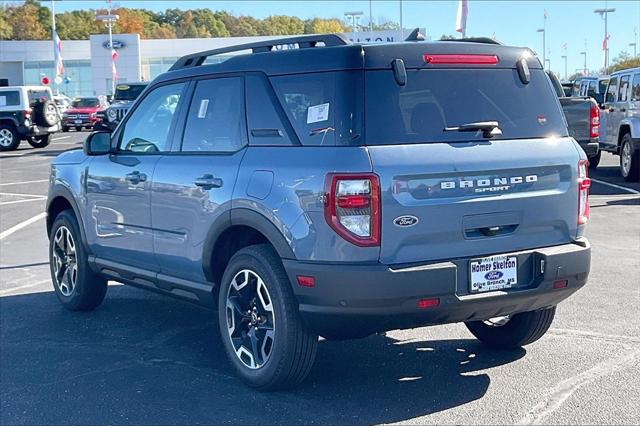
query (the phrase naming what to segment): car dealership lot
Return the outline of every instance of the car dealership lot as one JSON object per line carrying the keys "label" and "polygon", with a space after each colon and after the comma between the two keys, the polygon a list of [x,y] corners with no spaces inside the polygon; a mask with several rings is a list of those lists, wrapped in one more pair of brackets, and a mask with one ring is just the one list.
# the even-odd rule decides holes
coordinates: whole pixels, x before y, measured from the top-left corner
{"label": "car dealership lot", "polygon": [[592,173],[591,221],[587,234],[593,246],[590,284],[559,306],[554,324],[546,337],[520,351],[496,351],[483,348],[461,324],[401,331],[349,342],[321,342],[311,377],[299,388],[291,392],[264,394],[249,390],[232,373],[216,336],[215,316],[205,309],[113,283],[104,304],[92,313],[67,313],[57,302],[49,278],[46,234],[43,217],[50,160],[61,151],[78,147],[87,133],[56,134],[49,148],[37,150],[24,143],[18,151],[0,154],[0,424],[112,423],[173,424],[216,423],[500,423],[636,423],[639,418],[640,328],[640,184],[624,183],[617,168],[618,158],[605,153],[598,171]]}

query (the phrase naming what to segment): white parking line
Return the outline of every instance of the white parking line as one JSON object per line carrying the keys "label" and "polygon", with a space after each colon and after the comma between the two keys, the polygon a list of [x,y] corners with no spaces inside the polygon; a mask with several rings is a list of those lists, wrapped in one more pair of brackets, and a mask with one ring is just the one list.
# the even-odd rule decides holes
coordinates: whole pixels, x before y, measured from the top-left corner
{"label": "white parking line", "polygon": [[29,288],[40,286],[47,283],[49,283],[52,281],[49,279],[45,280],[44,280],[33,283],[23,285],[11,288],[0,290],[0,296],[4,296],[8,294],[13,292],[18,291]]}
{"label": "white parking line", "polygon": [[633,194],[640,194],[640,191],[618,185],[603,181],[597,179],[591,178],[591,181],[607,186],[613,187],[614,188],[623,190]]}
{"label": "white parking line", "polygon": [[53,141],[53,142],[61,140],[70,138],[70,136],[65,136],[57,138],[53,139],[52,137],[51,141]]}
{"label": "white parking line", "polygon": [[1,186],[19,185],[23,184],[38,183],[47,182],[50,180],[46,179],[41,179],[43,180],[38,180],[24,181],[16,182],[0,183],[0,187]]}
{"label": "white parking line", "polygon": [[0,202],[0,206],[7,205],[22,203],[36,201],[41,201],[46,200],[47,197],[42,197],[40,198],[33,198],[25,200],[19,200],[3,202]]}
{"label": "white parking line", "polygon": [[42,198],[45,196],[36,194],[16,193],[2,192],[1,192],[0,191],[0,195],[11,196],[29,198]]}
{"label": "white parking line", "polygon": [[[43,212],[14,226],[0,233],[0,240],[1,240],[26,227],[46,217],[46,213]],[[21,200],[24,201],[36,201],[34,200]],[[8,203],[0,203],[0,205],[6,204]]]}

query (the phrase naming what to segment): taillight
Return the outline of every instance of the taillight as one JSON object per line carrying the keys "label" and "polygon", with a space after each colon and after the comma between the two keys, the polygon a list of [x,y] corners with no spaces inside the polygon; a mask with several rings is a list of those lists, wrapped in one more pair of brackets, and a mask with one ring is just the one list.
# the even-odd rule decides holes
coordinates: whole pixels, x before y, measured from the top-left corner
{"label": "taillight", "polygon": [[594,138],[599,137],[600,115],[600,110],[598,106],[593,103],[590,108],[590,138]]}
{"label": "taillight", "polygon": [[327,223],[344,239],[356,245],[366,247],[380,245],[380,193],[378,177],[374,174],[328,174],[325,183],[325,201],[324,210]]}
{"label": "taillight", "polygon": [[32,110],[31,109],[27,109],[23,111],[24,115],[25,120],[26,119],[30,119],[31,118],[31,114]]}
{"label": "taillight", "polygon": [[582,225],[587,223],[589,218],[589,203],[588,198],[591,181],[588,177],[588,160],[580,160],[578,164],[578,224]]}
{"label": "taillight", "polygon": [[424,54],[423,57],[424,62],[431,64],[461,64],[484,65],[494,65],[498,64],[498,57],[494,55],[466,54]]}

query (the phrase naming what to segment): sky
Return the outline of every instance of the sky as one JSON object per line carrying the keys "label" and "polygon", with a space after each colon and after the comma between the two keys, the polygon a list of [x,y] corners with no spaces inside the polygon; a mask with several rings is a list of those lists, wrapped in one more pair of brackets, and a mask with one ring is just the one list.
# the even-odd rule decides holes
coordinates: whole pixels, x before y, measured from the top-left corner
{"label": "sky", "polygon": [[[530,47],[542,57],[542,34],[536,31],[545,25],[547,53],[552,69],[564,77],[563,46],[566,42],[567,67],[569,75],[584,67],[584,57],[580,52],[587,51],[587,67],[594,70],[603,66],[602,44],[604,36],[604,20],[592,10],[605,7],[617,9],[608,19],[610,58],[615,58],[622,50],[633,54],[633,47],[628,44],[635,42],[640,52],[640,0],[605,1],[565,1],[561,0],[533,1],[505,1],[469,0],[467,27],[467,36],[486,36],[493,37],[505,44]],[[400,4],[402,4],[403,27],[407,28],[424,27],[428,36],[438,40],[442,34],[455,34],[456,0],[427,1],[423,0],[374,0],[370,2],[366,0],[318,1],[313,0],[281,1],[189,1],[113,0],[114,4],[122,7],[143,8],[160,11],[170,8],[209,8],[213,10],[225,10],[237,15],[248,15],[259,18],[280,14],[292,15],[304,19],[316,17],[344,19],[344,12],[361,11],[365,14],[361,20],[368,22],[370,3],[374,22],[383,19],[400,22]],[[105,7],[106,1],[55,0],[56,12],[78,9]],[[51,3],[45,0],[41,3],[46,6]],[[544,16],[545,9],[548,17],[545,24]]]}

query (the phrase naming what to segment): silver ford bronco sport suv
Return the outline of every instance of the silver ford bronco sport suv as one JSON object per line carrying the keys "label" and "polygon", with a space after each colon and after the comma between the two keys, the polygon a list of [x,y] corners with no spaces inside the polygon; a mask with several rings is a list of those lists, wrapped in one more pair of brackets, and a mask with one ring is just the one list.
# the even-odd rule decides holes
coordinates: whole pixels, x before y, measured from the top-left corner
{"label": "silver ford bronco sport suv", "polygon": [[[352,44],[340,35],[316,35],[263,42],[197,53],[179,59],[171,69],[151,83],[113,133],[93,132],[83,149],[62,154],[52,164],[47,214],[52,279],[57,297],[66,309],[90,311],[102,303],[110,279],[215,308],[223,346],[234,370],[249,385],[266,391],[300,384],[313,366],[318,340],[358,338],[387,330],[461,322],[486,345],[503,348],[521,347],[539,339],[550,327],[557,305],[586,284],[590,268],[590,245],[583,236],[589,215],[586,155],[569,135],[557,97],[539,61],[528,49],[478,42],[407,42],[379,45]],[[206,63],[210,56],[246,50],[219,63]]]}

